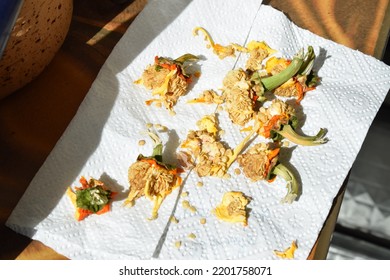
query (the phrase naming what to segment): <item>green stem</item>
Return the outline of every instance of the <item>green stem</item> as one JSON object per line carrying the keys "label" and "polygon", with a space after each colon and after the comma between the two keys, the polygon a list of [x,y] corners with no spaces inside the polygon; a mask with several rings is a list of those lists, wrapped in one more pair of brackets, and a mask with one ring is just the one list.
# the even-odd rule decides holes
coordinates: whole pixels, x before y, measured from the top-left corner
{"label": "green stem", "polygon": [[152,140],[154,143],[153,152],[151,157],[162,156],[163,148],[162,142],[157,133],[149,129],[146,133]]}
{"label": "green stem", "polygon": [[234,148],[232,157],[229,160],[227,164],[227,168],[229,168],[233,162],[237,159],[238,156],[244,148],[245,146],[254,134],[256,138],[259,135],[254,133],[257,132],[259,128],[259,124],[256,124],[250,133],[241,141],[239,145],[238,145]]}
{"label": "green stem", "polygon": [[281,201],[283,203],[287,203],[291,204],[299,195],[300,194],[298,182],[295,177],[294,175],[287,167],[280,163],[279,163],[273,168],[272,173],[283,178],[287,183],[286,187],[287,187],[288,191],[286,195]]}
{"label": "green stem", "polygon": [[152,157],[161,157],[162,155],[163,150],[163,146],[160,142],[160,144],[158,144],[155,146],[154,146],[153,150]]}
{"label": "green stem", "polygon": [[306,53],[304,61],[300,68],[298,72],[298,74],[303,75],[309,75],[313,67],[315,58],[316,57],[312,46],[309,46],[308,48],[308,52]]}
{"label": "green stem", "polygon": [[186,54],[185,54],[175,59],[174,61],[180,63],[180,64],[184,64],[187,61],[196,61],[200,59],[196,56],[192,54],[188,53]]}
{"label": "green stem", "polygon": [[302,48],[294,57],[288,67],[279,73],[275,75],[261,79],[261,81],[263,85],[266,90],[271,91],[276,88],[288,81],[291,78],[296,74],[297,74],[301,67],[304,61],[304,52]]}
{"label": "green stem", "polygon": [[291,125],[284,125],[282,129],[274,132],[279,134],[285,138],[296,144],[306,146],[313,146],[323,144],[327,142],[328,142],[328,138],[324,137],[326,133],[326,130],[321,128],[317,135],[313,136],[304,136],[297,134]]}

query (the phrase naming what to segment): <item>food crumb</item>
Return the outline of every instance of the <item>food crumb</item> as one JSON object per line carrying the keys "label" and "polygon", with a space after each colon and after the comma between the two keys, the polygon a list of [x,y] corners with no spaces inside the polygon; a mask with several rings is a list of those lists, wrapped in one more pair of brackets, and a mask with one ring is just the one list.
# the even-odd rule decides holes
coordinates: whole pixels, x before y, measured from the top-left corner
{"label": "food crumb", "polygon": [[189,194],[186,190],[185,192],[182,192],[181,197],[188,197],[188,193]]}
{"label": "food crumb", "polygon": [[177,224],[179,222],[177,218],[173,216],[170,218],[170,220],[171,222]]}
{"label": "food crumb", "polygon": [[188,200],[184,200],[183,202],[182,200],[182,204],[183,208],[188,209],[191,207],[189,201]]}
{"label": "food crumb", "polygon": [[182,244],[182,242],[180,241],[176,241],[174,244],[176,248],[180,248]]}
{"label": "food crumb", "polygon": [[294,259],[294,254],[297,248],[298,248],[297,241],[295,240],[293,240],[291,246],[289,247],[283,251],[274,250],[275,255],[283,259]]}
{"label": "food crumb", "polygon": [[164,132],[165,132],[169,129],[165,126],[160,124],[154,124],[154,128],[159,131]]}
{"label": "food crumb", "polygon": [[153,124],[151,123],[147,123],[146,126],[148,128],[152,128],[153,126]]}
{"label": "food crumb", "polygon": [[241,174],[241,170],[239,168],[235,168],[237,169],[234,169],[234,173],[237,175],[240,175]]}
{"label": "food crumb", "polygon": [[194,73],[194,75],[197,79],[198,78],[201,76],[201,72],[197,71]]}
{"label": "food crumb", "polygon": [[203,185],[203,182],[199,182],[201,181],[197,182],[197,186],[200,187],[204,186]]}
{"label": "food crumb", "polygon": [[188,238],[193,239],[197,238],[195,237],[197,236],[193,233],[190,233],[188,236]]}
{"label": "food crumb", "polygon": [[182,203],[182,207],[185,209],[187,209],[193,213],[195,213],[197,211],[196,207],[192,206],[189,202],[188,200],[183,200]]}
{"label": "food crumb", "polygon": [[290,142],[286,141],[282,141],[282,147],[289,147],[290,146]]}
{"label": "food crumb", "polygon": [[206,224],[206,218],[201,218],[200,221],[201,224]]}
{"label": "food crumb", "polygon": [[144,140],[139,140],[138,145],[140,146],[144,146],[146,143],[146,141]]}

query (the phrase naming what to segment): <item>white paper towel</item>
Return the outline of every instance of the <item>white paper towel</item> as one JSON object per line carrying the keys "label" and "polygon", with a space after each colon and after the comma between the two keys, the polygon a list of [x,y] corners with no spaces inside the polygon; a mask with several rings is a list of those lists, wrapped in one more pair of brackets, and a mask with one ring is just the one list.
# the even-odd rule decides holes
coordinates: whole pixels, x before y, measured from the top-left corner
{"label": "white paper towel", "polygon": [[[73,120],[33,180],[7,222],[12,229],[44,243],[60,253],[72,259],[255,259],[278,259],[272,251],[285,249],[296,239],[299,247],[295,254],[295,259],[306,259],[315,242],[337,194],[362,144],[368,130],[389,88],[390,82],[390,68],[378,60],[319,37],[294,25],[281,13],[268,6],[261,5],[261,1],[228,1],[188,1],[171,0],[167,1],[150,1],[128,30],[105,63]],[[292,147],[285,158],[298,171],[302,187],[302,197],[291,205],[279,204],[286,192],[285,183],[281,178],[272,183],[251,183],[242,175],[236,175],[231,171],[232,179],[198,178],[194,172],[184,181],[183,190],[189,193],[187,200],[198,209],[195,214],[181,207],[182,198],[177,189],[162,203],[157,220],[148,222],[153,204],[145,198],[140,198],[132,208],[120,207],[128,193],[127,170],[139,154],[150,155],[152,148],[151,140],[144,147],[137,144],[147,123],[158,123],[166,126],[171,130],[161,136],[166,145],[164,156],[171,160],[179,144],[186,136],[189,129],[196,129],[196,120],[216,110],[214,105],[188,105],[186,101],[195,98],[205,89],[219,89],[225,74],[234,67],[244,67],[244,57],[220,59],[206,48],[202,37],[192,37],[192,30],[197,25],[207,29],[218,43],[227,44],[234,42],[242,45],[251,40],[264,40],[273,48],[290,57],[301,48],[312,44],[318,57],[314,66],[322,80],[316,90],[307,93],[302,103],[304,118],[301,130],[307,134],[315,134],[320,127],[327,128],[330,141],[325,145],[313,147]],[[188,94],[180,99],[175,107],[176,115],[172,117],[165,108],[146,107],[144,101],[150,98],[150,92],[133,83],[156,55],[175,58],[185,53],[205,56],[197,65],[202,74],[200,78],[195,80]],[[112,211],[101,216],[93,215],[79,223],[73,219],[74,209],[65,193],[67,186],[77,186],[80,176],[100,178],[120,194],[112,204]],[[224,193],[231,190],[238,190],[253,198],[248,206],[251,210],[247,228],[237,224],[227,224],[215,218],[210,212],[221,200]],[[227,132],[222,139],[233,148],[244,137],[222,111],[220,118],[222,128]],[[179,224],[169,223],[171,213],[179,220]],[[182,241],[180,249],[173,246],[176,241]],[[196,238],[187,238],[190,233],[196,234]],[[203,187],[196,186],[199,181],[203,181]],[[199,223],[204,216],[206,224]]]}

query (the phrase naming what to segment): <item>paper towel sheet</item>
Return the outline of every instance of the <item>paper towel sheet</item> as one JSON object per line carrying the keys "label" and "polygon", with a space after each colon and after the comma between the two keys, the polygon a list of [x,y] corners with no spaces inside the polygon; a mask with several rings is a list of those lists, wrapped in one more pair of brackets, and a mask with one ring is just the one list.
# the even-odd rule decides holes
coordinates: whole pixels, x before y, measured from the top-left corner
{"label": "paper towel sheet", "polygon": [[[268,6],[261,5],[261,1],[224,1],[170,1],[151,1],[132,24],[105,63],[73,120],[33,180],[7,222],[12,229],[44,243],[65,256],[74,259],[278,259],[272,251],[288,248],[294,239],[299,243],[294,259],[307,259],[328,214],[333,201],[355,159],[373,119],[385,97],[390,85],[390,68],[378,60],[319,37],[294,25],[283,14]],[[139,154],[150,155],[153,143],[140,134],[148,123],[158,123],[168,127],[170,132],[161,134],[166,146],[164,156],[173,162],[173,154],[190,129],[196,129],[196,120],[215,111],[215,105],[190,105],[185,102],[196,97],[204,90],[220,88],[225,74],[235,67],[245,67],[245,55],[221,60],[206,47],[202,37],[192,37],[192,30],[197,25],[207,29],[218,43],[227,44],[234,42],[242,45],[251,40],[264,40],[273,48],[290,57],[303,47],[312,45],[318,57],[314,66],[322,80],[316,90],[307,93],[303,101],[302,133],[315,135],[320,127],[327,128],[330,141],[324,145],[313,147],[289,147],[284,159],[297,170],[302,186],[302,197],[290,205],[278,203],[286,193],[285,183],[281,178],[271,183],[251,183],[242,175],[234,175],[235,164],[230,169],[231,179],[201,178],[191,172],[180,190],[190,193],[187,198],[181,197],[179,188],[168,196],[160,208],[158,220],[148,221],[153,204],[145,198],[140,198],[132,208],[120,207],[128,193],[127,170]],[[145,106],[144,101],[150,98],[150,92],[133,83],[156,55],[175,58],[185,53],[202,55],[203,59],[197,64],[202,74],[193,84],[187,95],[181,98],[175,107],[176,115],[172,116],[163,108]],[[100,216],[94,215],[80,222],[73,220],[74,209],[65,194],[66,186],[77,186],[80,176],[93,177],[102,180],[119,192],[110,212]],[[223,223],[210,213],[221,200],[224,193],[232,190],[241,191],[252,198],[248,226]],[[225,133],[223,140],[231,147],[236,146],[244,136],[228,119],[226,113],[222,112],[218,116]],[[180,206],[184,198],[196,207],[198,212],[193,213]],[[171,213],[179,220],[178,224],[168,222]],[[142,138],[148,141],[144,147],[137,144]],[[174,245],[177,240],[183,245],[179,249]],[[200,218],[206,218],[206,224],[200,224]],[[196,186],[199,181],[203,181],[203,187]],[[197,238],[188,238],[192,232]]]}

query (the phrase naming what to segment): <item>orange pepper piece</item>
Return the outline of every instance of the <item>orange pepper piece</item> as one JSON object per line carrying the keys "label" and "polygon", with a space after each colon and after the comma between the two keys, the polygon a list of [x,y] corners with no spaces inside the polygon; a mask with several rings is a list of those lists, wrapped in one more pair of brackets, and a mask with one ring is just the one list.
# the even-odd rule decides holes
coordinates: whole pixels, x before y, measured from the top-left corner
{"label": "orange pepper piece", "polygon": [[264,126],[264,131],[263,136],[267,138],[271,137],[270,136],[271,131],[277,122],[278,121],[281,119],[281,115],[275,115],[269,120],[267,125]]}

